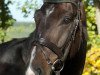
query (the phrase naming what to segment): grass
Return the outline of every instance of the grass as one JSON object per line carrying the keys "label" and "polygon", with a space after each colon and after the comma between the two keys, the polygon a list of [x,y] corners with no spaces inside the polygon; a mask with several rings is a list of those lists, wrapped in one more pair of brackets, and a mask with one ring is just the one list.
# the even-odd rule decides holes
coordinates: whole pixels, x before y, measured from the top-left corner
{"label": "grass", "polygon": [[30,33],[34,31],[35,27],[35,25],[19,25],[17,26],[13,26],[7,29],[7,36],[5,37],[5,41],[8,41],[12,39],[13,38],[17,38],[28,37]]}

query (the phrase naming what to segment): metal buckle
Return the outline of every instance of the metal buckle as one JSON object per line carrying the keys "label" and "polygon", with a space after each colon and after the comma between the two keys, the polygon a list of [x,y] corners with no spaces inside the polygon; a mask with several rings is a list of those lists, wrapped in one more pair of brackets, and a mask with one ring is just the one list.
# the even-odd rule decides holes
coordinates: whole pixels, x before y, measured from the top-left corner
{"label": "metal buckle", "polygon": [[61,59],[57,59],[52,65],[52,70],[55,72],[59,72],[57,71],[61,72],[63,70],[64,66],[64,64],[62,60]]}
{"label": "metal buckle", "polygon": [[40,38],[39,41],[40,44],[42,44],[46,41],[45,40],[44,38]]}

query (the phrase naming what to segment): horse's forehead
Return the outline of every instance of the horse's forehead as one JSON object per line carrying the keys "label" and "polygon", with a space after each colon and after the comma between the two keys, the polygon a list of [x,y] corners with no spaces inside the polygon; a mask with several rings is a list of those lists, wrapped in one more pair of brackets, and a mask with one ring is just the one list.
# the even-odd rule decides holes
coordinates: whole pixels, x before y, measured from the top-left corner
{"label": "horse's forehead", "polygon": [[46,9],[46,17],[48,17],[52,12],[53,14],[53,12],[55,8],[56,7],[52,6],[51,7]]}
{"label": "horse's forehead", "polygon": [[60,12],[65,10],[65,11],[69,8],[71,7],[71,3],[61,3],[59,4],[53,4],[47,8],[46,9],[46,15],[49,15],[54,11]]}
{"label": "horse's forehead", "polygon": [[[52,5],[48,8],[46,10],[46,17],[50,16],[50,14],[55,13],[53,12],[57,10],[59,13],[61,11],[62,7],[63,6],[58,4],[56,5]],[[59,8],[60,10],[58,10]],[[58,12],[56,12],[56,13],[57,13]]]}

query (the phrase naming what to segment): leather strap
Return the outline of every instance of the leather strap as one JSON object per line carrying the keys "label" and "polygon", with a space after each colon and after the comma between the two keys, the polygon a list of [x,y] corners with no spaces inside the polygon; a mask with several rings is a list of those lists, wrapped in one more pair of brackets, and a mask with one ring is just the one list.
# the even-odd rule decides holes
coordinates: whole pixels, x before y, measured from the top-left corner
{"label": "leather strap", "polygon": [[48,48],[54,52],[56,55],[57,53],[57,55],[60,60],[63,56],[62,50],[59,49],[61,48],[58,48],[55,44],[44,38],[39,38],[39,39],[34,41],[36,42],[34,43],[39,44]]}
{"label": "leather strap", "polygon": [[73,0],[44,0],[44,2],[51,3],[66,3],[64,2],[68,3],[72,3],[76,6],[77,6],[77,2],[76,4]]}

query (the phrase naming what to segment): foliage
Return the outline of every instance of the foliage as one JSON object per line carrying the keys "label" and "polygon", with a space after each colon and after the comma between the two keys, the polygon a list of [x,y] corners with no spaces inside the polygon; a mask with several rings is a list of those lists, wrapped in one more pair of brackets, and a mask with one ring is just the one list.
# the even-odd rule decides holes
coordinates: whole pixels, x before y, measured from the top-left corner
{"label": "foliage", "polygon": [[96,10],[93,4],[93,1],[91,0],[85,0],[86,7],[86,11],[87,15],[86,13],[87,17],[86,15],[87,19],[87,23],[88,37],[88,49],[89,49],[87,53],[86,61],[84,70],[83,75],[100,75],[100,35],[97,34],[97,28],[96,23],[95,12]]}
{"label": "foliage", "polygon": [[[6,0],[5,0],[0,0],[0,39],[3,43],[6,36],[6,30],[11,26],[12,26],[15,21],[12,17],[12,16],[8,7],[9,4],[18,3],[18,6],[20,10],[24,13],[24,17],[27,17],[31,12],[31,11],[35,10],[39,7],[36,0],[35,1],[33,0],[24,0],[25,2],[24,3],[21,1]],[[20,1],[21,2],[23,3],[21,5]]]}
{"label": "foliage", "polygon": [[95,46],[93,47],[88,51],[86,61],[85,68],[83,74],[84,75],[100,75],[100,47]]}
{"label": "foliage", "polygon": [[20,4],[22,3],[18,2],[17,1],[18,9],[22,11],[23,14],[24,12],[24,17],[28,17],[30,13],[38,9],[40,5],[38,5],[38,1],[36,0],[25,0],[24,3]]}
{"label": "foliage", "polygon": [[93,0],[95,5],[95,6],[100,8],[100,0]]}
{"label": "foliage", "polygon": [[86,0],[88,1],[85,0],[86,8],[86,13],[87,23],[88,37],[88,46],[91,46],[89,47],[96,45],[98,45],[99,47],[100,41],[100,35],[97,35],[97,28],[95,14],[96,10],[93,4],[93,1],[91,0]]}
{"label": "foliage", "polygon": [[0,41],[1,43],[3,38],[4,39],[5,34],[4,30],[0,28]]}
{"label": "foliage", "polygon": [[0,39],[3,43],[4,41],[4,39],[6,35],[6,30],[11,26],[12,26],[15,20],[13,19],[9,9],[8,6],[10,3],[11,5],[11,1],[9,1],[5,2],[5,0],[1,0],[0,3]]}

